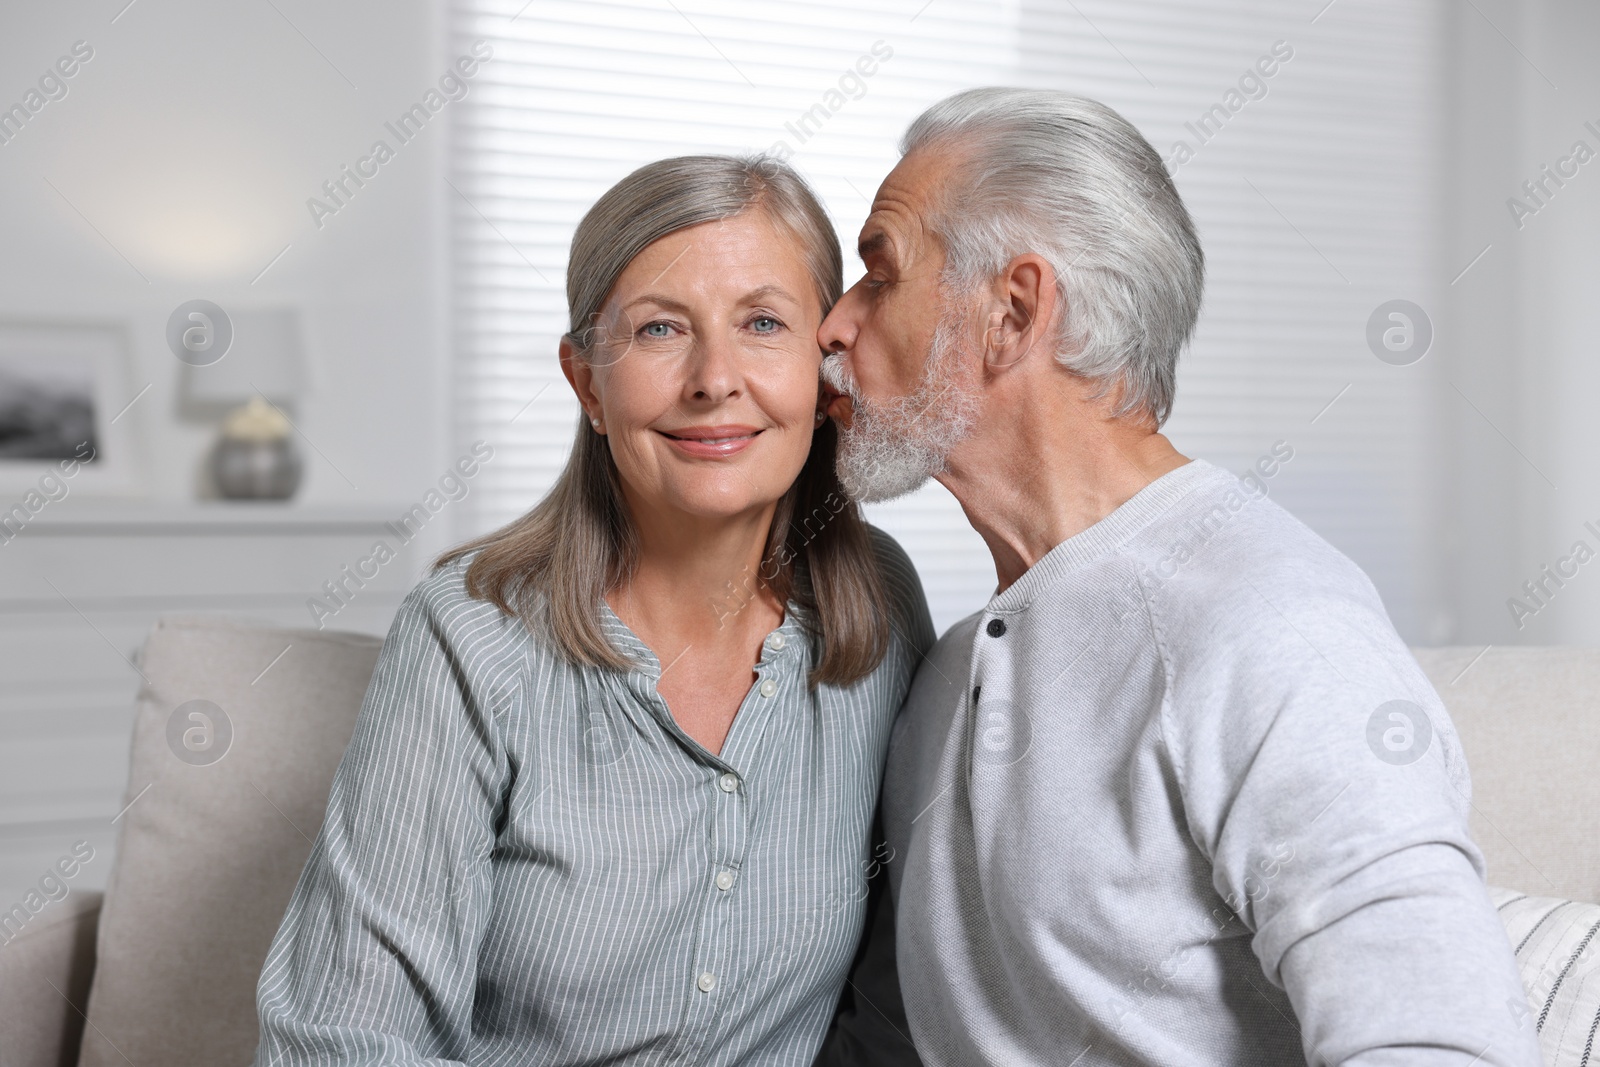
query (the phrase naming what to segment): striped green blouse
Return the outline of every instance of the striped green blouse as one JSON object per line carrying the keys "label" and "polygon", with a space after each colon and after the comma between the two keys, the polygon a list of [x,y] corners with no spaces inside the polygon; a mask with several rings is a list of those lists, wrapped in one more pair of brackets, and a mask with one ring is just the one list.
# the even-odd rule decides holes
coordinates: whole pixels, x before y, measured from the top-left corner
{"label": "striped green blouse", "polygon": [[605,632],[641,665],[626,673],[572,665],[496,607],[466,595],[462,560],[425,579],[407,596],[390,630],[348,748],[334,777],[326,817],[265,964],[257,995],[261,1029],[256,1067],[315,1065],[810,1064],[833,1016],[862,929],[866,876],[875,865],[870,836],[892,720],[933,634],[919,580],[900,547],[876,529],[872,535],[897,612],[889,653],[875,672],[850,687],[805,686],[817,650],[792,607],[769,637],[721,754],[714,756],[680,730],[655,688],[660,662],[609,609],[602,609]]}

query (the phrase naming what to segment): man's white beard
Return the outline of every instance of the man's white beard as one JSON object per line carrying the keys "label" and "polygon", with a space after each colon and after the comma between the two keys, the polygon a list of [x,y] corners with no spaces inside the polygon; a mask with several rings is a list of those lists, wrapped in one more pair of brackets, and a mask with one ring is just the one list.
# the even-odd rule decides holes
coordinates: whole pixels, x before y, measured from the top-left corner
{"label": "man's white beard", "polygon": [[840,427],[835,470],[847,495],[860,502],[890,500],[918,489],[933,475],[944,471],[950,451],[974,429],[979,403],[975,390],[965,381],[969,369],[963,365],[965,317],[959,310],[946,311],[935,331],[921,378],[913,394],[878,403],[861,396],[854,381],[848,378],[837,353],[822,361],[822,376],[831,387],[851,397],[853,412],[850,428]]}

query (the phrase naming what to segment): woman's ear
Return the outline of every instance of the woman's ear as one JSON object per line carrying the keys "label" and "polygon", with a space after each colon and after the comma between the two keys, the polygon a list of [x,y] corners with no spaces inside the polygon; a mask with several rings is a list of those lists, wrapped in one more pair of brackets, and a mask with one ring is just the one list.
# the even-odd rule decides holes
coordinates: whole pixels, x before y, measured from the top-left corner
{"label": "woman's ear", "polygon": [[559,360],[562,371],[584,411],[585,415],[598,430],[603,423],[594,425],[603,418],[603,407],[600,396],[596,388],[594,368],[578,352],[569,336],[562,336],[559,347]]}

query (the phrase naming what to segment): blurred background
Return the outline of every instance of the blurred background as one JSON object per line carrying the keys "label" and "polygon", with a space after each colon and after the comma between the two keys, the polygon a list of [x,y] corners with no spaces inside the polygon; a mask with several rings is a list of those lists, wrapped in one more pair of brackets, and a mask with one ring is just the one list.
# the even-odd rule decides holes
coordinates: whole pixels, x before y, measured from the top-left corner
{"label": "blurred background", "polygon": [[[1600,8],[1577,0],[816,0],[388,0],[132,0],[12,3],[0,15],[0,337],[0,904],[8,904],[76,839],[98,849],[76,884],[103,885],[124,797],[139,645],[158,614],[200,612],[379,633],[432,554],[527,510],[564,462],[577,410],[556,363],[567,245],[578,218],[601,192],[643,161],[690,152],[776,151],[814,182],[849,250],[906,123],[947,93],[984,83],[1052,87],[1101,98],[1139,126],[1166,161],[1201,230],[1209,266],[1205,308],[1167,431],[1180,450],[1242,472],[1263,456],[1293,452],[1266,482],[1271,495],[1367,569],[1405,640],[1415,645],[1596,644],[1600,625],[1600,480],[1591,439],[1600,279]],[[986,553],[947,492],[936,486],[869,511],[914,557],[940,630],[983,605],[995,581]]]}

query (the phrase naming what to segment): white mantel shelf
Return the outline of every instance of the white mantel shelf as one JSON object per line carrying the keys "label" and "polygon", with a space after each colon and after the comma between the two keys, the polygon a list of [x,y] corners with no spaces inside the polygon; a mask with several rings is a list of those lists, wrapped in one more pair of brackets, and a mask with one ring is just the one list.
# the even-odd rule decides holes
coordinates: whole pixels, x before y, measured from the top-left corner
{"label": "white mantel shelf", "polygon": [[399,519],[410,508],[407,504],[369,505],[333,505],[267,501],[199,501],[165,502],[138,500],[76,500],[70,497],[47,505],[18,532],[18,539],[36,536],[154,536],[212,534],[232,536],[258,534],[289,536],[361,535],[384,532],[385,524]]}

